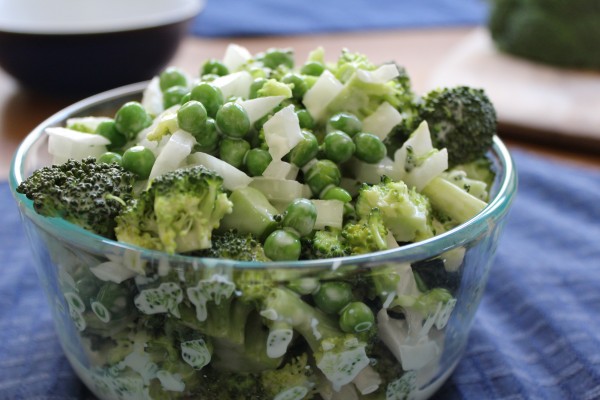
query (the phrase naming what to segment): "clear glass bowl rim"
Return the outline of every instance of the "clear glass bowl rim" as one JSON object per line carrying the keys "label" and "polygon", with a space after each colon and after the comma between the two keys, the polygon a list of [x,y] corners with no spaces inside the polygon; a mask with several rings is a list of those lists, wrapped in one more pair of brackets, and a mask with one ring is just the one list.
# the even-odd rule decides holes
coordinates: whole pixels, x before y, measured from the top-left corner
{"label": "clear glass bowl rim", "polygon": [[[253,262],[229,260],[219,260],[219,265],[226,267],[271,269],[288,268],[334,269],[344,266],[369,265],[397,262],[409,262],[430,258],[457,247],[463,246],[489,231],[490,224],[499,222],[508,211],[516,194],[517,186],[517,176],[514,162],[507,148],[499,137],[495,136],[490,153],[500,167],[496,179],[497,185],[492,199],[482,212],[467,222],[447,232],[426,240],[379,252],[362,255],[318,260],[275,262]],[[23,213],[39,227],[79,248],[83,248],[93,251],[110,248],[112,252],[125,251],[139,253],[143,260],[158,260],[167,257],[169,261],[186,264],[198,264],[203,258],[177,254],[170,255],[160,251],[151,250],[111,240],[95,234],[59,218],[49,218],[41,216],[34,211],[32,202],[23,195],[16,192],[17,186],[26,178],[24,162],[37,141],[43,137],[45,128],[59,125],[74,115],[80,115],[87,109],[112,101],[117,101],[124,97],[140,94],[149,82],[139,82],[103,92],[77,102],[55,113],[40,124],[27,135],[14,154],[9,175],[9,182],[12,193]]]}

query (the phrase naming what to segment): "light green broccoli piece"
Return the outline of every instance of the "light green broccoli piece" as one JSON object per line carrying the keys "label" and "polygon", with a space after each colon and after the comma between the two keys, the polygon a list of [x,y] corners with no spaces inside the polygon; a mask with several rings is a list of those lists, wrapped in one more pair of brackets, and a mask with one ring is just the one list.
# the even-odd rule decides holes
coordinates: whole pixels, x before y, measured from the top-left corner
{"label": "light green broccoli piece", "polygon": [[231,212],[232,205],[223,189],[221,176],[201,166],[194,166],[173,171],[158,177],[152,181],[150,187],[132,200],[116,219],[117,225],[115,229],[116,236],[119,241],[155,250],[160,250],[170,253],[181,253],[210,248],[212,231],[218,227],[223,216]]}
{"label": "light green broccoli piece", "polygon": [[364,185],[360,190],[356,202],[356,212],[360,219],[368,218],[373,209],[379,209],[385,225],[392,233],[397,242],[413,242],[431,238],[434,234],[432,223],[431,206],[428,199],[414,189],[410,190],[403,181],[394,181],[385,176],[380,183],[372,186]]}
{"label": "light green broccoli piece", "polygon": [[387,249],[388,245],[386,238],[388,234],[388,230],[385,225],[380,211],[376,207],[370,211],[368,215],[355,223],[348,223],[344,226],[341,234],[344,240],[345,245],[351,255],[370,253]]}

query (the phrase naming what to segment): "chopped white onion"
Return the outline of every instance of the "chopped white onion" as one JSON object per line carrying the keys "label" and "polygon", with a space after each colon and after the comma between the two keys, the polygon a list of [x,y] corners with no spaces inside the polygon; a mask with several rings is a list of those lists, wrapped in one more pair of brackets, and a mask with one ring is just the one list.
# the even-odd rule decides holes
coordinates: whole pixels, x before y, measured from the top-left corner
{"label": "chopped white onion", "polygon": [[386,139],[391,130],[402,121],[402,116],[399,111],[387,102],[383,102],[374,112],[363,120],[363,131],[366,132],[371,133],[377,136],[382,140]]}
{"label": "chopped white onion", "polygon": [[303,139],[298,117],[294,111],[294,106],[290,105],[282,109],[276,113],[263,125],[265,140],[269,148],[269,152],[274,160],[279,160],[284,156]]}
{"label": "chopped white onion", "polygon": [[188,163],[190,166],[197,165],[201,165],[213,171],[223,178],[223,185],[226,190],[234,190],[239,188],[248,186],[253,179],[240,170],[228,163],[218,158],[206,153],[199,152],[195,152],[188,157]]}
{"label": "chopped white onion", "polygon": [[134,271],[126,268],[121,264],[117,262],[111,261],[107,261],[94,267],[91,267],[90,270],[97,278],[103,281],[110,281],[118,284],[136,275]]}
{"label": "chopped white onion", "polygon": [[279,160],[272,160],[264,171],[262,176],[270,178],[291,180],[295,180],[299,171],[299,169],[296,165],[286,162]]}
{"label": "chopped white onion", "polygon": [[343,215],[344,203],[338,200],[319,200],[313,199],[312,202],[317,210],[317,216],[314,229],[321,230],[328,226],[341,229],[343,224]]}
{"label": "chopped white onion", "polygon": [[80,160],[89,156],[98,157],[108,150],[106,147],[110,142],[106,137],[97,134],[85,133],[61,127],[50,127],[45,130],[49,137],[48,144],[48,151],[54,158],[53,163],[62,163],[70,159]]}
{"label": "chopped white onion", "polygon": [[162,91],[160,87],[160,80],[158,76],[155,76],[149,83],[147,87],[143,91],[141,103],[146,110],[149,114],[155,116],[160,114],[164,110],[163,101],[163,96]]}
{"label": "chopped white onion", "polygon": [[86,128],[86,132],[95,132],[99,124],[106,121],[111,121],[112,119],[108,117],[104,117],[100,116],[100,117],[91,116],[89,117],[85,117],[71,118],[67,119],[66,123],[66,127],[68,128],[74,125],[82,126]]}
{"label": "chopped white onion", "polygon": [[372,83],[379,84],[385,83],[399,76],[399,71],[396,65],[392,63],[388,63],[380,66],[376,70],[370,71],[363,70],[359,69],[355,71],[358,78],[364,82],[368,83]]}
{"label": "chopped white onion", "polygon": [[269,201],[278,202],[289,202],[295,199],[304,197],[304,185],[295,180],[276,179],[263,177],[255,177],[249,185],[250,186],[261,191]]}
{"label": "chopped white onion", "polygon": [[342,90],[344,86],[330,71],[325,70],[310,89],[305,94],[303,98],[303,102],[313,119],[320,120],[323,115],[326,108],[329,104]]}
{"label": "chopped white onion", "polygon": [[252,58],[252,56],[248,49],[242,46],[232,43],[226,48],[225,54],[223,58],[223,64],[228,68],[229,72],[234,72],[241,66],[245,63]]}
{"label": "chopped white onion", "polygon": [[448,156],[447,149],[443,148],[442,150],[433,153],[420,165],[414,168],[402,178],[409,187],[415,187],[417,191],[421,191],[431,180],[445,171],[448,167]]}
{"label": "chopped white onion", "polygon": [[251,124],[253,124],[261,118],[268,114],[272,110],[280,104],[286,97],[284,96],[269,96],[265,97],[259,97],[254,99],[244,100],[237,101],[244,109],[248,115]]}
{"label": "chopped white onion", "polygon": [[395,163],[390,158],[386,156],[380,162],[373,164],[368,163],[355,159],[354,159],[349,163],[351,171],[357,181],[372,184],[376,184],[380,182],[383,175],[387,176],[394,180],[399,180],[401,176],[396,169]]}
{"label": "chopped white onion", "polygon": [[189,156],[192,151],[193,147],[196,142],[194,137],[189,133],[183,130],[178,130],[174,133],[173,133],[164,147],[157,157],[150,173],[149,180],[153,179],[168,172],[172,171],[180,167],[187,156]]}
{"label": "chopped white onion", "polygon": [[239,71],[215,79],[212,84],[220,89],[225,99],[235,96],[240,97],[245,99],[248,98],[250,91],[250,87],[253,81],[253,79],[250,73],[246,71]]}

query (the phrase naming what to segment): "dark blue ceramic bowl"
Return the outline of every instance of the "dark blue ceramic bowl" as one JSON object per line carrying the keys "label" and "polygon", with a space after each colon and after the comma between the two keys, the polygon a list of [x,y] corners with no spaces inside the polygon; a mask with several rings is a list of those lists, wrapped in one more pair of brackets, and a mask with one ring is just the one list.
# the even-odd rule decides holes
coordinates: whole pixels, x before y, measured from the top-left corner
{"label": "dark blue ceramic bowl", "polygon": [[204,0],[89,0],[85,1],[53,0],[0,0],[0,67],[10,74],[23,86],[31,90],[59,95],[86,95],[130,83],[149,79],[162,69],[174,55],[182,38],[187,34],[190,21],[200,13],[204,5]]}

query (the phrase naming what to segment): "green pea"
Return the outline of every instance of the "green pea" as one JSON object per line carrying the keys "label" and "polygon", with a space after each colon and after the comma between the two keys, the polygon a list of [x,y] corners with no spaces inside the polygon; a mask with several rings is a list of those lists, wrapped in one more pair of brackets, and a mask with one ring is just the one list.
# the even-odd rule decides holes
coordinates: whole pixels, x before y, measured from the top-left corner
{"label": "green pea", "polygon": [[285,209],[282,222],[282,227],[293,229],[301,237],[307,236],[313,231],[317,215],[317,210],[314,204],[309,199],[300,198],[292,201]]}
{"label": "green pea", "polygon": [[191,92],[187,92],[181,99],[179,104],[181,105],[186,103],[187,102],[191,100]]}
{"label": "green pea", "polygon": [[272,160],[272,157],[268,151],[260,148],[253,148],[247,152],[244,162],[246,169],[250,176],[261,176],[265,170]]}
{"label": "green pea", "polygon": [[196,136],[200,134],[205,128],[207,117],[207,112],[204,106],[201,102],[195,100],[191,100],[183,105],[177,110],[177,120],[180,128]]}
{"label": "green pea", "polygon": [[305,180],[314,195],[319,196],[322,190],[331,185],[339,186],[341,179],[341,174],[340,170],[336,164],[330,160],[325,159],[321,160],[318,160],[315,164],[311,166],[305,178]]}
{"label": "green pea", "polygon": [[216,123],[213,118],[207,118],[203,130],[196,134],[194,136],[196,140],[196,151],[206,152],[210,153],[216,149],[219,143],[220,136],[217,128]]}
{"label": "green pea", "polygon": [[102,163],[111,164],[111,163],[122,164],[122,157],[120,154],[112,152],[106,152],[101,155],[100,156],[97,161],[98,163]]}
{"label": "green pea", "polygon": [[122,164],[123,168],[135,174],[141,180],[148,178],[152,169],[153,165],[155,161],[155,157],[152,151],[144,146],[138,145],[139,146],[134,146],[128,149],[123,153],[122,160]]}
{"label": "green pea", "polygon": [[136,135],[143,129],[149,126],[152,121],[146,110],[144,108],[139,102],[131,101],[124,104],[115,114],[115,126],[118,131],[124,135],[127,141],[135,139]]}
{"label": "green pea", "polygon": [[309,130],[313,129],[315,124],[313,118],[309,112],[305,109],[300,109],[295,111],[296,114],[299,120],[299,124],[302,130],[303,129],[309,129]]}
{"label": "green pea", "polygon": [[267,81],[267,79],[260,77],[261,78],[254,79],[250,87],[249,99],[253,99],[259,97],[258,95],[258,91],[262,88]]}
{"label": "green pea", "polygon": [[323,146],[323,150],[326,158],[336,163],[342,163],[350,159],[354,153],[356,146],[351,137],[342,131],[332,131],[325,135]]}
{"label": "green pea", "polygon": [[159,83],[161,91],[165,92],[169,88],[176,86],[187,86],[187,79],[185,73],[177,67],[167,67],[159,76]]}
{"label": "green pea", "polygon": [[127,142],[127,139],[124,134],[123,134],[116,129],[116,125],[114,120],[100,122],[97,127],[95,133],[100,135],[106,138],[110,141],[110,145],[108,146],[108,150],[114,150],[122,148]]}
{"label": "green pea", "polygon": [[187,87],[181,86],[173,86],[166,89],[163,93],[163,106],[165,110],[175,105],[179,104],[183,104],[182,101],[184,97],[190,93]]}
{"label": "green pea", "polygon": [[331,186],[325,189],[321,194],[320,198],[324,200],[338,200],[344,203],[348,203],[353,199],[349,192],[342,188],[338,186]]}
{"label": "green pea", "polygon": [[244,163],[244,159],[246,154],[251,148],[250,143],[245,140],[226,137],[221,140],[220,144],[219,153],[219,158],[237,168],[241,168]]}
{"label": "green pea", "polygon": [[247,113],[243,107],[237,103],[233,102],[229,102],[224,104],[218,111],[216,115],[216,121],[218,129],[225,135],[235,138],[241,138],[245,136],[250,129],[250,121]]}
{"label": "green pea", "polygon": [[301,141],[297,144],[292,149],[289,154],[289,161],[300,168],[301,168],[318,155],[319,147],[318,141],[315,135],[308,131],[302,130],[301,132],[303,137]]}
{"label": "green pea", "polygon": [[201,71],[201,76],[210,75],[214,74],[220,76],[224,76],[229,74],[229,70],[221,61],[214,59],[210,59],[205,62],[202,66]]}
{"label": "green pea", "polygon": [[317,291],[313,295],[313,299],[318,308],[329,314],[336,314],[339,312],[353,300],[352,286],[345,282],[340,282],[336,281],[334,282],[326,282],[322,283]]}
{"label": "green pea", "polygon": [[362,132],[356,135],[353,139],[356,146],[355,155],[358,159],[367,163],[376,163],[380,161],[385,157],[387,150],[383,142],[376,135]]}
{"label": "green pea", "polygon": [[341,112],[334,115],[328,120],[326,128],[328,132],[336,130],[342,131],[352,137],[361,132],[362,128],[362,122],[353,114],[345,112]]}
{"label": "green pea", "polygon": [[351,302],[341,310],[339,321],[340,328],[345,332],[350,333],[357,333],[369,330],[375,324],[375,318],[371,309],[363,302]]}
{"label": "green pea", "polygon": [[315,76],[319,76],[323,73],[325,69],[325,65],[323,63],[315,61],[307,61],[302,67],[300,71],[302,74],[306,75]]}
{"label": "green pea", "polygon": [[264,55],[261,59],[265,67],[275,69],[279,66],[282,65],[290,69],[292,69],[294,65],[293,52],[287,49],[269,49]]}
{"label": "green pea", "polygon": [[292,95],[294,99],[301,100],[306,92],[307,91],[307,87],[306,83],[303,78],[299,75],[294,73],[288,73],[282,77],[282,82],[293,85],[292,91]]}
{"label": "green pea", "polygon": [[293,261],[299,259],[301,251],[301,243],[297,234],[286,230],[279,229],[271,233],[266,239],[263,245],[265,255],[270,259],[274,261]]}
{"label": "green pea", "polygon": [[193,100],[199,101],[205,106],[208,116],[214,118],[216,114],[220,107],[224,104],[224,100],[223,95],[220,89],[210,83],[203,82],[193,87],[190,93],[190,99]]}

